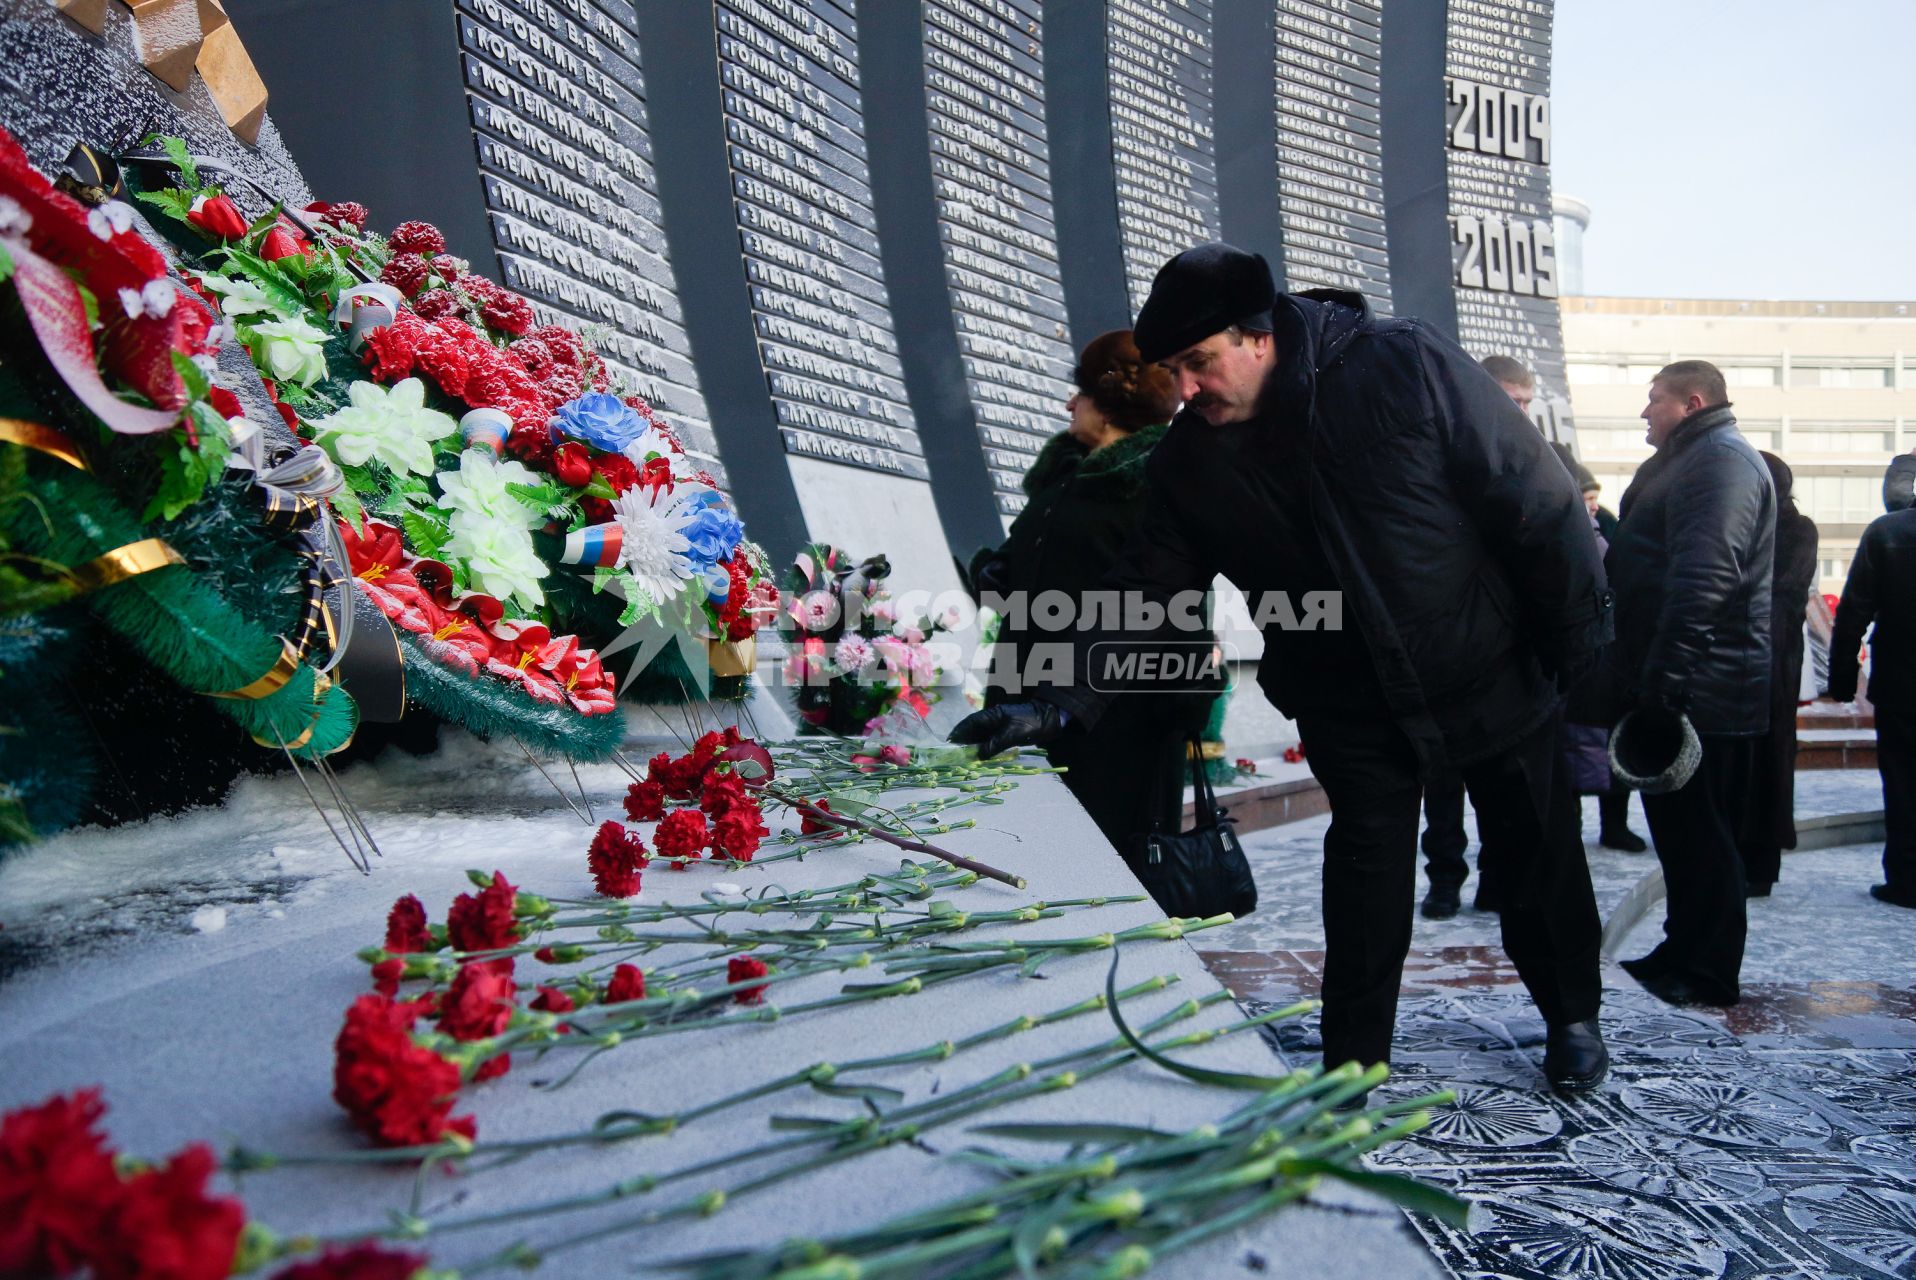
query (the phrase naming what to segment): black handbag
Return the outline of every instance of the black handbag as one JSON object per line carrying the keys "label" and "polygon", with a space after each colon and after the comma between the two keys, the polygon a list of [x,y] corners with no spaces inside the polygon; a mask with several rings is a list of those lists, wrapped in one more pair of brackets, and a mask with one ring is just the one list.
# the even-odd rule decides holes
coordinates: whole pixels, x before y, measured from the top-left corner
{"label": "black handbag", "polygon": [[1189,832],[1168,833],[1155,829],[1145,836],[1143,854],[1132,870],[1167,916],[1206,917],[1228,913],[1240,919],[1256,910],[1257,890],[1251,869],[1225,810],[1219,807],[1204,767],[1199,739],[1192,735],[1189,749],[1197,823]]}

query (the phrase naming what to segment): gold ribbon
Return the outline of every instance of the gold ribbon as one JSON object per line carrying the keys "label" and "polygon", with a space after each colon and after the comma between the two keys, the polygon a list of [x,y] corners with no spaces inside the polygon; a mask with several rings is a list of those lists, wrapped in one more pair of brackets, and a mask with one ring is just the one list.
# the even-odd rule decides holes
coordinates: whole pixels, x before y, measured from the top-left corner
{"label": "gold ribbon", "polygon": [[16,419],[0,417],[0,441],[13,444],[43,452],[82,471],[90,470],[78,447],[62,432],[39,423]]}
{"label": "gold ribbon", "polygon": [[279,659],[267,672],[245,686],[229,691],[207,693],[210,697],[239,700],[255,700],[267,697],[281,689],[293,678],[300,666],[300,659],[289,642],[282,638],[282,649]]}
{"label": "gold ribbon", "polygon": [[65,571],[68,579],[74,583],[81,594],[113,585],[144,573],[171,565],[185,564],[184,559],[161,538],[149,538],[113,549],[94,559]]}

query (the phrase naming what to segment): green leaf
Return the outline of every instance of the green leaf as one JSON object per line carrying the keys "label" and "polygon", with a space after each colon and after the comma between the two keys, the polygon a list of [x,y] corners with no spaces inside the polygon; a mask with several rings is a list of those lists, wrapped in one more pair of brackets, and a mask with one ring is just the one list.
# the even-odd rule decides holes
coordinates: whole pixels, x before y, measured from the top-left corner
{"label": "green leaf", "polygon": [[1284,1162],[1286,1172],[1328,1176],[1377,1195],[1405,1209],[1430,1216],[1458,1229],[1468,1229],[1470,1203],[1443,1190],[1401,1175],[1380,1172],[1327,1160],[1308,1159]]}
{"label": "green leaf", "polygon": [[340,490],[332,499],[334,507],[356,533],[363,536],[365,525],[365,520],[363,508],[357,495],[348,487]]}
{"label": "green leaf", "polygon": [[238,247],[229,247],[225,252],[226,262],[240,273],[258,284],[274,308],[285,317],[297,317],[307,309],[306,297],[286,281],[284,275],[272,264]]}
{"label": "green leaf", "polygon": [[276,201],[268,212],[250,223],[244,235],[243,240],[251,241],[257,236],[263,236],[264,232],[276,224],[282,207],[281,203]]}
{"label": "green leaf", "polygon": [[0,284],[11,278],[14,269],[14,265],[12,257],[5,247],[4,243],[0,243]]}
{"label": "green leaf", "polygon": [[1142,1056],[1172,1072],[1198,1082],[1221,1087],[1261,1092],[1296,1085],[1292,1077],[1216,1071],[1180,1063],[1157,1052],[1140,1041],[1122,1017],[1116,982],[1121,955],[1119,948],[1114,947],[1106,984],[1108,1012],[1121,1035]]}
{"label": "green leaf", "polygon": [[450,537],[449,524],[416,511],[408,511],[401,514],[399,518],[408,542],[417,555],[426,559],[439,559],[439,551]]}
{"label": "green leaf", "polygon": [[191,209],[192,197],[181,191],[172,188],[159,191],[137,193],[137,199],[158,208],[177,221],[185,222]]}
{"label": "green leaf", "polygon": [[180,186],[196,190],[201,186],[199,174],[186,142],[180,137],[167,135],[148,138],[149,142],[156,141],[178,168]]}
{"label": "green leaf", "polygon": [[202,369],[188,356],[178,351],[170,351],[169,355],[173,367],[183,384],[189,399],[194,400],[204,400],[211,388],[211,383]]}
{"label": "green leaf", "polygon": [[571,492],[568,488],[552,482],[531,485],[518,483],[507,483],[506,488],[510,495],[532,509],[542,512],[548,512],[569,500]]}

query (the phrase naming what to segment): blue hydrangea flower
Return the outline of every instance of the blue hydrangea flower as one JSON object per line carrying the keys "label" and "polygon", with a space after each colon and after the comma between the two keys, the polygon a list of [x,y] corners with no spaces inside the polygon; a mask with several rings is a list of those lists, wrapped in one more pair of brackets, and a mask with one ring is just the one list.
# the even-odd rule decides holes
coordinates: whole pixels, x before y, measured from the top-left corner
{"label": "blue hydrangea flower", "polygon": [[616,453],[645,432],[647,425],[637,412],[614,395],[602,392],[589,392],[558,408],[553,425],[560,432],[602,451]]}

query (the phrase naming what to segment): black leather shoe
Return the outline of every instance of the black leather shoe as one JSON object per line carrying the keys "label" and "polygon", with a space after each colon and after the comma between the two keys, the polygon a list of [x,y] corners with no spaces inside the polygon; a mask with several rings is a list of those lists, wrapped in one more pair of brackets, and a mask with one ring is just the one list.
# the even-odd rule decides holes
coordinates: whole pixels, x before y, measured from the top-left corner
{"label": "black leather shoe", "polygon": [[1458,886],[1432,884],[1420,908],[1421,915],[1428,919],[1439,920],[1453,918],[1458,914],[1461,904]]}
{"label": "black leather shoe", "polygon": [[1602,847],[1630,853],[1641,853],[1647,851],[1648,845],[1641,837],[1625,828],[1617,831],[1605,831],[1600,834],[1599,842]]}
{"label": "black leather shoe", "polygon": [[1886,884],[1871,886],[1870,893],[1873,898],[1892,905],[1907,908],[1916,908],[1916,892],[1908,891]]}
{"label": "black leather shoe", "polygon": [[1649,976],[1638,976],[1638,982],[1643,989],[1666,1003],[1679,1007],[1709,1006],[1714,1007],[1725,1007],[1739,1003],[1739,995],[1710,990],[1683,975],[1664,973]]}
{"label": "black leather shoe", "polygon": [[1773,882],[1752,882],[1746,882],[1746,898],[1767,897],[1772,896]]}
{"label": "black leather shoe", "polygon": [[1640,983],[1668,975],[1671,971],[1669,966],[1655,950],[1644,956],[1632,959],[1624,959],[1619,961],[1620,966]]}
{"label": "black leather shoe", "polygon": [[1596,1019],[1548,1027],[1543,1071],[1551,1087],[1559,1093],[1577,1093],[1594,1089],[1606,1078],[1609,1066],[1609,1056]]}

